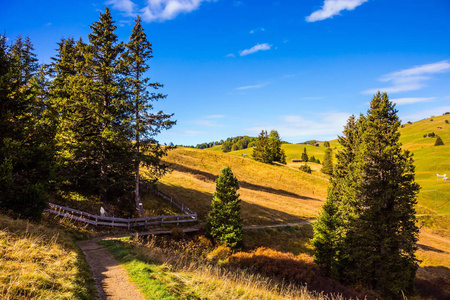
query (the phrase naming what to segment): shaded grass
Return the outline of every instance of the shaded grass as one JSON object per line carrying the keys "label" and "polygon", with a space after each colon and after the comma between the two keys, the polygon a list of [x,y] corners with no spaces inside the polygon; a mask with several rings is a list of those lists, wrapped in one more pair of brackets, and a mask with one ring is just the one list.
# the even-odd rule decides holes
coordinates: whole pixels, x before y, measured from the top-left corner
{"label": "shaded grass", "polygon": [[93,299],[95,294],[94,284],[91,273],[82,253],[75,244],[71,236],[58,229],[54,229],[20,220],[13,220],[0,214],[0,299]]}
{"label": "shaded grass", "polygon": [[[307,292],[305,287],[282,284],[277,284],[270,279],[241,270],[231,270],[212,263],[205,262],[206,253],[212,249],[206,245],[203,251],[198,249],[198,245],[202,241],[195,243],[180,243],[175,247],[171,244],[163,243],[159,244],[154,238],[142,243],[132,239],[122,239],[120,240],[110,240],[102,242],[116,257],[119,261],[123,261],[132,278],[143,288],[147,283],[151,289],[155,286],[162,286],[165,291],[179,299],[324,299],[324,295]],[[342,299],[342,297],[332,296],[327,299]],[[150,291],[150,295],[146,295],[146,299],[154,299]],[[142,278],[145,282],[139,283]],[[159,285],[154,280],[159,281]]]}

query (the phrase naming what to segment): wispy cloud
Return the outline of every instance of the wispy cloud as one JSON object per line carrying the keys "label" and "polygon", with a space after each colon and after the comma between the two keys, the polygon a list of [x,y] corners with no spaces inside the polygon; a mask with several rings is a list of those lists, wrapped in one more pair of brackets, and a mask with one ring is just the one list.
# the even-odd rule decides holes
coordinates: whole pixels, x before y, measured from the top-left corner
{"label": "wispy cloud", "polygon": [[437,98],[433,97],[425,97],[419,98],[421,97],[418,97],[414,98],[405,98],[389,99],[398,105],[412,104],[417,103],[424,102],[428,102],[433,100]]}
{"label": "wispy cloud", "polygon": [[270,50],[272,46],[273,45],[271,45],[267,43],[262,43],[264,44],[258,44],[249,49],[247,49],[240,51],[240,56],[243,56],[251,54],[259,51],[263,51]]}
{"label": "wispy cloud", "polygon": [[112,6],[112,8],[123,12],[126,16],[135,16],[135,10],[137,6],[137,5],[130,0],[109,0],[105,3]]}
{"label": "wispy cloud", "polygon": [[253,85],[238,87],[239,88],[235,88],[235,90],[241,90],[254,89],[261,88],[269,84],[270,83],[263,83],[261,84]]}
{"label": "wispy cloud", "polygon": [[417,66],[407,69],[387,74],[382,76],[379,80],[383,82],[390,82],[391,86],[386,87],[382,88],[370,89],[362,92],[366,94],[371,94],[375,93],[379,90],[388,93],[392,93],[403,92],[407,91],[418,90],[426,86],[425,81],[431,79],[431,75],[440,73],[444,73],[450,71],[450,64],[448,60],[444,60],[439,62]]}
{"label": "wispy cloud", "polygon": [[312,115],[308,118],[298,115],[290,115],[280,116],[278,123],[268,124],[265,126],[257,126],[246,129],[252,134],[257,134],[262,130],[267,130],[272,128],[276,128],[282,138],[290,139],[295,138],[317,138],[317,139],[329,137],[330,138],[336,138],[337,135],[341,133],[350,115],[349,113],[339,112],[328,112]]}
{"label": "wispy cloud", "polygon": [[218,123],[218,120],[226,117],[223,115],[209,115],[193,121],[191,122],[194,123],[194,124],[205,127],[223,127],[223,125]]}
{"label": "wispy cloud", "polygon": [[224,57],[228,57],[233,58],[236,56],[232,53],[228,54]]}
{"label": "wispy cloud", "polygon": [[314,22],[324,20],[332,17],[339,14],[343,10],[352,10],[359,6],[368,1],[369,0],[324,0],[324,3],[321,9],[315,11],[310,15],[306,17],[306,22]]}
{"label": "wispy cloud", "polygon": [[258,28],[256,29],[250,30],[249,34],[250,32],[250,34],[254,34],[255,32],[262,31],[262,32],[266,30],[263,28]]}
{"label": "wispy cloud", "polygon": [[127,16],[135,16],[139,13],[145,22],[149,22],[171,20],[178,16],[179,14],[191,12],[199,8],[202,2],[215,1],[213,0],[147,0],[147,6],[140,8],[137,4],[130,0],[108,0],[106,3],[113,6],[113,8],[123,12]]}
{"label": "wispy cloud", "polygon": [[442,106],[444,107],[439,107],[427,110],[423,110],[419,112],[402,115],[400,112],[400,116],[403,121],[415,121],[431,117],[432,116],[437,116],[441,115],[446,112],[450,112],[450,106]]}

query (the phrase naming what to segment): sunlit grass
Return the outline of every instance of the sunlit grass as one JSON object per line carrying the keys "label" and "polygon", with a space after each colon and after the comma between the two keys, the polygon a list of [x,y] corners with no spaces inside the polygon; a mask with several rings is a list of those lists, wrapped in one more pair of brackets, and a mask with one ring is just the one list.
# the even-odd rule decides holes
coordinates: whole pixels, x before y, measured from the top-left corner
{"label": "sunlit grass", "polygon": [[28,223],[21,220],[13,220],[0,214],[0,299],[88,299],[93,298],[93,285],[89,270],[80,251],[71,239],[62,231]]}

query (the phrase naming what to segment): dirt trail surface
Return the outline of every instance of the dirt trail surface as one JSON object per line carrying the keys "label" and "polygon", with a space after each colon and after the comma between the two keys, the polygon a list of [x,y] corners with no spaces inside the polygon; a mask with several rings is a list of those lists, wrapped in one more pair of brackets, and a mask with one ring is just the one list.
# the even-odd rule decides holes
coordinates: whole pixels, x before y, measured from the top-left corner
{"label": "dirt trail surface", "polygon": [[[144,298],[136,285],[131,281],[127,272],[114,258],[110,252],[105,248],[97,243],[104,239],[115,238],[119,238],[131,236],[136,236],[136,233],[132,234],[128,234],[100,237],[85,241],[77,242],[78,245],[85,255],[87,261],[92,271],[95,281],[98,294],[100,300],[110,299],[115,300],[144,300]],[[138,236],[170,234],[172,230],[154,230],[152,231],[138,233]],[[183,230],[185,233],[198,231],[198,228],[187,228]]]}
{"label": "dirt trail surface", "polygon": [[127,271],[114,259],[111,253],[102,246],[96,243],[102,239],[95,239],[77,243],[84,253],[87,261],[91,268],[95,280],[99,298],[100,300],[109,299],[124,299],[134,299],[139,300],[144,298],[135,284],[130,281]]}

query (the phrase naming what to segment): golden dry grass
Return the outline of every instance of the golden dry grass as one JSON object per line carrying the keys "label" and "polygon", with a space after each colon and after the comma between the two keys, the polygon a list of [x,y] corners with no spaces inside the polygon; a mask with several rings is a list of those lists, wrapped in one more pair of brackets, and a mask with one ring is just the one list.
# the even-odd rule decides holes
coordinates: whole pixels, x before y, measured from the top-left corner
{"label": "golden dry grass", "polygon": [[215,190],[215,180],[225,166],[231,167],[240,184],[239,194],[242,201],[242,215],[245,225],[289,223],[314,218],[324,202],[326,196],[327,178],[312,175],[282,166],[264,164],[247,158],[201,150],[180,148],[171,151],[165,159],[175,171],[161,178],[158,187],[163,191],[173,196],[184,203],[199,214],[200,219],[205,219],[210,207],[212,196]]}
{"label": "golden dry grass", "polygon": [[21,220],[13,220],[0,214],[0,299],[84,299],[92,297],[92,286],[87,267],[79,251],[68,236],[64,232],[39,225],[34,225]]}

